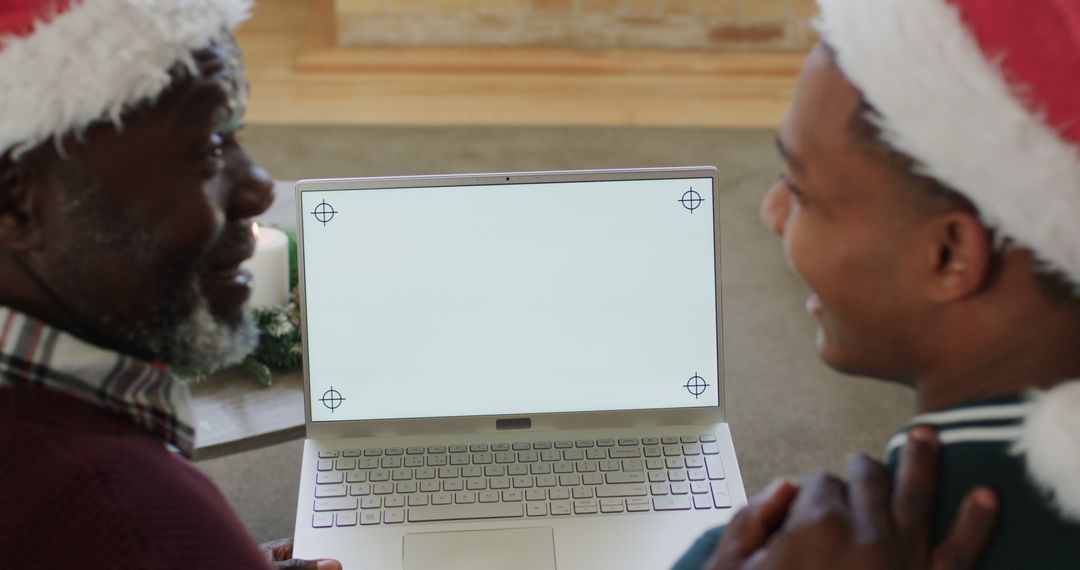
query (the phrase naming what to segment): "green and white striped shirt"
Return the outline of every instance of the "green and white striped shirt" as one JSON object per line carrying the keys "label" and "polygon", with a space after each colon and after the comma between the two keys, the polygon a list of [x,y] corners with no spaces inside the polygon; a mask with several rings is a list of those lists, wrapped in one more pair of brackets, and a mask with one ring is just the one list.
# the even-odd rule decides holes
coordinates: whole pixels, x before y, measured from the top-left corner
{"label": "green and white striped shirt", "polygon": [[[1080,569],[1080,521],[1066,519],[1054,504],[1053,497],[1042,491],[1031,480],[1024,457],[1013,451],[1014,444],[1033,405],[1019,395],[970,403],[936,412],[919,415],[908,422],[888,443],[885,458],[890,474],[895,475],[908,429],[917,425],[929,425],[938,432],[942,447],[939,468],[933,536],[935,544],[943,540],[954,521],[960,505],[967,493],[979,486],[989,486],[997,493],[1000,508],[996,527],[988,547],[977,566],[978,570],[1035,570]],[[702,568],[723,536],[724,527],[716,527],[700,537],[675,565],[673,570],[697,570]]]}
{"label": "green and white striped shirt", "polygon": [[937,431],[942,447],[939,469],[934,527],[934,543],[942,541],[953,523],[964,497],[975,487],[988,486],[996,492],[1000,503],[997,524],[989,545],[977,567],[981,569],[1080,569],[1080,521],[1066,519],[1054,504],[1053,497],[1039,488],[1031,478],[1024,457],[1013,450],[1026,416],[1034,405],[1018,395],[981,401],[917,416],[889,441],[886,451],[886,466],[895,474],[908,428],[918,425],[928,425]]}

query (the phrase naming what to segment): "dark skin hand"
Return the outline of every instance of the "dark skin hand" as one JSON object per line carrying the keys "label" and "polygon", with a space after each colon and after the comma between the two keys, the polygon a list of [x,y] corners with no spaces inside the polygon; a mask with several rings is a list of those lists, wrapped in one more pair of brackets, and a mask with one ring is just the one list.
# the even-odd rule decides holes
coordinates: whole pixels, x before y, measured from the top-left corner
{"label": "dark skin hand", "polygon": [[939,444],[933,430],[919,426],[910,431],[894,486],[882,464],[862,455],[853,455],[849,468],[849,482],[824,474],[805,478],[797,485],[785,480],[758,497],[734,517],[714,555],[705,567],[709,570],[803,568],[807,569],[910,570],[960,570],[973,568],[989,540],[997,510],[996,496],[989,488],[976,488],[968,494],[946,539],[935,547],[930,545]]}
{"label": "dark skin hand", "polygon": [[311,560],[293,559],[293,539],[286,538],[260,544],[260,548],[267,556],[275,570],[343,570],[339,561],[327,559]]}

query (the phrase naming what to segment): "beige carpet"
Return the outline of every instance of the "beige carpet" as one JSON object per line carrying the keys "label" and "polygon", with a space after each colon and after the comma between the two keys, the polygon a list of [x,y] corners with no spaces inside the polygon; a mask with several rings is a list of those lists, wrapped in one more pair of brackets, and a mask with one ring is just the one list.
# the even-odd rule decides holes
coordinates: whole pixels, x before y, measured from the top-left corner
{"label": "beige carpet", "polygon": [[[242,134],[251,153],[278,179],[499,171],[695,165],[716,165],[721,173],[720,193],[724,351],[728,415],[743,476],[751,494],[778,476],[844,468],[847,453],[857,450],[879,455],[889,435],[912,414],[913,399],[908,389],[863,379],[842,377],[821,365],[813,349],[814,325],[803,309],[806,290],[785,266],[777,240],[757,220],[759,198],[780,172],[771,132],[754,130],[541,128],[306,128],[248,127]],[[301,444],[294,442],[199,464],[221,487],[257,539],[264,540],[292,534]]]}

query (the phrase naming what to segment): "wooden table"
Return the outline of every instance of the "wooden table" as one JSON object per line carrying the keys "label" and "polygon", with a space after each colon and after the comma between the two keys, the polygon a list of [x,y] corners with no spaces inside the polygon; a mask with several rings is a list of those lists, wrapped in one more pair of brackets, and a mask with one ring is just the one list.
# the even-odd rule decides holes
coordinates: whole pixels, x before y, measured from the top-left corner
{"label": "wooden table", "polygon": [[263,387],[252,377],[240,370],[230,370],[217,373],[203,382],[192,387],[194,413],[196,428],[196,460],[205,460],[259,448],[303,437],[305,433],[303,399],[303,375],[300,369],[292,371],[273,371],[273,386]]}

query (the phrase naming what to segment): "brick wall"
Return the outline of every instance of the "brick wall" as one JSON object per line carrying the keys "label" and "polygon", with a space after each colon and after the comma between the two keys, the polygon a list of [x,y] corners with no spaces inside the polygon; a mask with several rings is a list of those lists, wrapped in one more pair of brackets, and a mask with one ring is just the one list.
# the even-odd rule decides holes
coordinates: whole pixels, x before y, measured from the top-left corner
{"label": "brick wall", "polygon": [[817,40],[808,22],[816,10],[813,0],[334,0],[339,45],[368,46],[526,46],[572,48],[609,48],[743,50],[781,50],[804,49]]}

